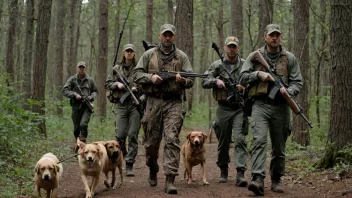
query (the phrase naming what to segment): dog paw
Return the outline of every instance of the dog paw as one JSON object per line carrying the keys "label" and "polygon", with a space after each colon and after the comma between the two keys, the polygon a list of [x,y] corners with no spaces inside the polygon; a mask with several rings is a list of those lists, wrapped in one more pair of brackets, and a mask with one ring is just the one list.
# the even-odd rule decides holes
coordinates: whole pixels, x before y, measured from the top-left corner
{"label": "dog paw", "polygon": [[205,181],[204,183],[203,181],[203,185],[209,185],[209,182]]}

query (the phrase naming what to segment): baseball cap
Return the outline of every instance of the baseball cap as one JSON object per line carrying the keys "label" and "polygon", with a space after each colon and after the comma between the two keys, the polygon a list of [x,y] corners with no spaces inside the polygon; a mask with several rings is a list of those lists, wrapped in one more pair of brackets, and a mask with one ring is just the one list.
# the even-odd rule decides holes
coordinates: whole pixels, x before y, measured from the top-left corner
{"label": "baseball cap", "polygon": [[80,61],[79,63],[78,61],[77,67],[82,66],[86,67],[86,63],[84,61]]}
{"label": "baseball cap", "polygon": [[279,25],[275,24],[270,24],[266,26],[265,34],[271,34],[273,32],[277,32],[281,34],[280,27]]}
{"label": "baseball cap", "polygon": [[237,37],[229,36],[231,37],[227,37],[225,41],[225,45],[227,46],[231,44],[233,44],[237,46],[239,46],[239,41]]}
{"label": "baseball cap", "polygon": [[133,50],[134,52],[135,50],[135,46],[132,44],[127,44],[123,46],[123,51],[125,51],[129,49]]}
{"label": "baseball cap", "polygon": [[161,26],[160,30],[160,34],[162,34],[167,31],[169,31],[173,33],[174,35],[176,33],[176,29],[174,25],[169,24],[165,24]]}

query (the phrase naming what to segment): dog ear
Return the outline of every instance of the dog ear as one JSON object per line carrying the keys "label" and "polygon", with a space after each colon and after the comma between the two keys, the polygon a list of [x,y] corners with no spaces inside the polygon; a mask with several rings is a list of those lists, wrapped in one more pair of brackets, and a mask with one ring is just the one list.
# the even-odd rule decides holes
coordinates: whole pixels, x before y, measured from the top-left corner
{"label": "dog ear", "polygon": [[77,145],[80,149],[84,149],[85,145],[85,143],[79,140],[81,139],[77,138]]}
{"label": "dog ear", "polygon": [[40,172],[40,164],[37,164],[35,168],[35,171],[39,176]]}
{"label": "dog ear", "polygon": [[54,167],[55,173],[61,172],[60,171],[60,166],[57,164],[55,164]]}
{"label": "dog ear", "polygon": [[203,141],[204,143],[207,138],[207,135],[203,132],[202,131]]}
{"label": "dog ear", "polygon": [[189,140],[192,132],[189,132],[187,136],[186,135],[187,140]]}

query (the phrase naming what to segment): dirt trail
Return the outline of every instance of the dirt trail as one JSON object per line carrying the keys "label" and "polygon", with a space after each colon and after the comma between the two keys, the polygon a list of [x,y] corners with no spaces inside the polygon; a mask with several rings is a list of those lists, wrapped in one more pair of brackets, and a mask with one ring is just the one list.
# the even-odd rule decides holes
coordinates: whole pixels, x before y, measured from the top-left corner
{"label": "dirt trail", "polygon": [[[229,183],[221,184],[217,183],[220,173],[219,169],[216,165],[217,154],[217,145],[216,138],[213,136],[213,144],[206,143],[207,154],[207,162],[206,166],[207,170],[207,179],[210,184],[206,186],[201,185],[201,170],[200,166],[194,167],[194,179],[197,181],[192,184],[188,185],[186,181],[181,181],[184,169],[181,162],[179,173],[181,174],[176,178],[175,184],[178,190],[178,195],[167,195],[164,191],[164,184],[165,176],[162,168],[158,175],[158,183],[157,187],[150,187],[147,180],[148,176],[148,168],[145,164],[145,156],[143,147],[139,145],[139,152],[134,167],[135,177],[124,177],[124,185],[115,189],[106,189],[102,181],[105,176],[101,175],[101,180],[98,184],[95,197],[101,198],[130,197],[222,197],[254,197],[254,194],[245,188],[235,186],[235,178],[236,172],[233,161],[234,149],[231,149],[231,155],[232,161],[229,170]],[[331,175],[323,175],[318,173],[312,174],[304,179],[298,179],[297,173],[287,172],[283,182],[285,193],[280,194],[274,193],[270,190],[270,180],[268,176],[265,180],[265,197],[317,197],[352,197],[352,194],[344,196],[336,191],[352,188],[352,179],[336,180],[331,179]],[[80,177],[78,163],[74,160],[64,164],[64,174],[59,189],[59,197],[63,198],[66,197],[85,197],[84,187]],[[185,140],[187,131],[183,131],[180,136],[181,138],[181,145]],[[246,177],[249,182],[250,176],[250,171],[246,171]],[[162,150],[160,152],[159,166],[162,162]],[[120,177],[118,173],[117,178],[118,184],[120,184]]]}

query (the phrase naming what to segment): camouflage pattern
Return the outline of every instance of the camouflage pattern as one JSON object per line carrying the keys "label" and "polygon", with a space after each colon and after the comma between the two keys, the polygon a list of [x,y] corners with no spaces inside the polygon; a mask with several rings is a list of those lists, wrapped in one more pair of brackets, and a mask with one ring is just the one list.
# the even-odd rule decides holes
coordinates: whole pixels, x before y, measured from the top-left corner
{"label": "camouflage pattern", "polygon": [[[287,138],[290,134],[291,130],[290,117],[290,111],[289,107],[284,100],[270,100],[266,94],[262,96],[254,97],[254,103],[252,107],[252,121],[250,125],[253,133],[252,165],[252,176],[258,175],[265,178],[265,167],[267,144],[267,134],[269,130],[272,148],[270,167],[270,172],[272,177],[279,178],[285,173],[285,146]],[[287,56],[287,74],[282,77],[287,79],[288,86],[287,90],[291,95],[296,96],[299,92],[303,84],[300,68],[297,60],[292,53],[285,51],[281,46],[282,52],[281,56]],[[240,83],[245,86],[257,84],[260,80],[258,76],[253,64],[250,60],[253,54],[252,52],[246,60],[242,68],[240,75]],[[270,60],[268,56],[264,53],[264,57],[270,64],[277,63],[277,60]],[[281,97],[279,93],[277,97]],[[279,57],[279,60],[284,58]]]}
{"label": "camouflage pattern", "polygon": [[86,138],[88,137],[88,124],[90,120],[91,113],[86,105],[80,101],[76,100],[76,96],[79,92],[77,85],[79,86],[82,92],[86,96],[91,96],[93,102],[98,93],[98,89],[94,80],[86,74],[82,80],[78,78],[77,74],[74,75],[70,77],[65,84],[62,90],[62,94],[66,97],[70,98],[70,103],[72,107],[72,113],[71,117],[73,121],[74,127],[74,134],[75,138],[79,137]]}
{"label": "camouflage pattern", "polygon": [[[219,101],[219,105],[216,112],[216,124],[215,131],[218,141],[218,156],[217,163],[218,167],[228,166],[230,162],[230,157],[229,153],[230,145],[232,137],[232,130],[234,130],[235,154],[235,165],[236,169],[246,170],[247,150],[247,144],[245,138],[248,132],[247,122],[248,118],[244,116],[242,111],[238,105],[233,105],[227,104],[226,100],[229,93],[223,89],[218,88],[216,84],[216,80],[219,79],[223,80],[225,82],[229,77],[228,75],[221,65],[223,64],[221,60],[216,60],[218,61],[213,62],[209,68],[205,73],[209,75],[209,77],[202,80],[202,88],[213,88],[213,95],[215,100]],[[240,71],[244,62],[239,56],[235,64],[227,64],[228,69],[234,78],[238,80]]]}
{"label": "camouflage pattern", "polygon": [[[165,82],[159,85],[154,85],[151,80],[153,73],[150,74],[149,67],[155,48],[152,48],[144,53],[140,59],[134,71],[133,76],[134,82],[140,85],[152,86],[153,91],[148,93],[147,94],[147,98],[146,107],[144,112],[144,116],[142,120],[142,125],[144,132],[143,144],[146,150],[146,164],[150,167],[156,164],[159,156],[159,151],[160,143],[163,137],[165,143],[163,152],[164,154],[163,163],[165,175],[178,175],[178,171],[180,158],[180,145],[179,134],[181,130],[183,122],[181,95],[177,94],[180,92],[169,92],[171,89],[161,89],[164,85]],[[183,72],[192,72],[192,67],[186,54],[174,46],[173,45],[174,53],[178,54],[173,59],[178,59],[180,66],[180,70]],[[194,82],[194,78],[186,78],[185,83],[181,85],[177,85],[182,93],[185,89],[193,87]],[[157,67],[161,69],[161,65],[159,63]],[[170,62],[174,62],[176,60],[170,60]]]}
{"label": "camouflage pattern", "polygon": [[[125,161],[129,164],[134,164],[135,160],[138,150],[138,136],[140,127],[140,123],[141,119],[140,114],[138,110],[138,106],[136,106],[134,101],[130,97],[122,104],[119,100],[122,95],[127,92],[123,89],[112,89],[112,86],[115,82],[120,81],[117,75],[117,71],[123,77],[128,84],[130,88],[138,86],[133,82],[132,76],[132,72],[135,67],[133,63],[129,66],[122,65],[118,65],[114,66],[110,73],[108,74],[105,85],[107,89],[111,91],[115,102],[113,105],[113,111],[115,114],[115,131],[116,139],[123,142],[121,145],[121,149],[124,155]],[[128,136],[128,151],[126,148],[126,140]],[[133,93],[137,95],[139,94]]]}

